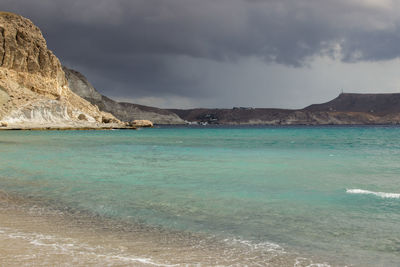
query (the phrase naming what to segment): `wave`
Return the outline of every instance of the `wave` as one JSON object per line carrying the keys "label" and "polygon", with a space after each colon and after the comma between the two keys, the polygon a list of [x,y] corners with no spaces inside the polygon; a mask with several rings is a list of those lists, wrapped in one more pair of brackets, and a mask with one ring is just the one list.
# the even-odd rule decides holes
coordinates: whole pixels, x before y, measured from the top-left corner
{"label": "wave", "polygon": [[274,243],[268,242],[261,242],[259,243],[241,239],[237,238],[227,238],[229,239],[224,239],[224,242],[228,245],[237,245],[239,244],[244,246],[254,251],[255,250],[260,250],[270,252],[274,252],[278,254],[284,254],[287,252],[279,245]]}
{"label": "wave", "polygon": [[[81,261],[93,263],[101,262],[107,265],[143,264],[147,266],[173,267],[179,264],[168,264],[158,263],[149,258],[138,257],[123,253],[123,249],[117,248],[109,251],[104,247],[100,245],[94,246],[84,243],[82,243],[72,238],[64,238],[51,235],[36,233],[28,233],[6,227],[0,227],[0,242],[9,242],[11,240],[23,241],[15,246],[23,246],[22,252],[33,250],[36,251],[37,247],[43,250],[39,250],[39,254],[45,254],[47,258],[51,260],[53,255],[56,262],[58,260],[55,255],[69,255],[73,261]],[[29,258],[28,254],[22,254],[20,255],[14,256],[14,258]],[[4,257],[0,257],[0,263],[4,262]],[[5,261],[11,255],[6,255]],[[16,252],[21,248],[17,247]],[[31,246],[36,247],[36,248],[29,247]]]}
{"label": "wave", "polygon": [[367,190],[359,189],[346,189],[346,193],[353,194],[361,194],[374,195],[383,198],[389,198],[398,199],[400,198],[400,194],[398,193],[377,192]]}

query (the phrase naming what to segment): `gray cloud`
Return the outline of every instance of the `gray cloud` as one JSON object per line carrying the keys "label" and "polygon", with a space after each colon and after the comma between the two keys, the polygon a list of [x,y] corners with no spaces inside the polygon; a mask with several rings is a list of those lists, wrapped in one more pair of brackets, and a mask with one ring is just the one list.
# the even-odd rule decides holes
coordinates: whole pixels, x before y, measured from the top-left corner
{"label": "gray cloud", "polygon": [[[244,65],[245,61],[254,58],[267,64],[279,64],[290,67],[307,68],[316,58],[326,56],[345,62],[378,61],[398,58],[400,54],[400,13],[397,1],[385,0],[202,0],[72,0],[68,1],[54,0],[0,0],[1,9],[18,13],[32,19],[43,31],[49,46],[64,63],[84,72],[99,90],[116,97],[169,97],[174,96],[206,99],[216,95],[229,98],[229,88],[235,87],[226,71],[221,71],[222,78],[227,79],[226,85],[210,86],[208,79],[215,78],[207,69],[210,65],[204,61],[220,62],[226,67]],[[273,84],[265,90],[265,95],[274,94]]]}

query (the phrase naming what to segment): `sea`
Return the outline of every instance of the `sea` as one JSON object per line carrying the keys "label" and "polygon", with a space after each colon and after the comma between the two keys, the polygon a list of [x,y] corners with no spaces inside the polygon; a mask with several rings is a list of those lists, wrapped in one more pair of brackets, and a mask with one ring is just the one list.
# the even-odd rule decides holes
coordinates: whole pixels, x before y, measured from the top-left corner
{"label": "sea", "polygon": [[0,131],[0,251],[0,265],[5,265],[110,266],[295,266],[400,266],[400,126],[358,126],[216,127],[159,127],[136,130],[90,131]]}

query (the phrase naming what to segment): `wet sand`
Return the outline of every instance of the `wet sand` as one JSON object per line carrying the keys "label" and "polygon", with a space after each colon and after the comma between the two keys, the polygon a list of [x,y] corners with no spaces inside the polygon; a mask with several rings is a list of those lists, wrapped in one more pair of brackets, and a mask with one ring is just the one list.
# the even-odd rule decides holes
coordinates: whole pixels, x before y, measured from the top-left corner
{"label": "wet sand", "polygon": [[293,253],[289,253],[279,246],[272,244],[256,244],[235,240],[224,240],[210,236],[152,228],[147,226],[135,225],[110,219],[92,217],[87,214],[75,214],[46,207],[41,207],[20,199],[12,199],[3,192],[0,198],[0,266],[7,266],[118,266],[297,266],[309,266],[312,261]]}

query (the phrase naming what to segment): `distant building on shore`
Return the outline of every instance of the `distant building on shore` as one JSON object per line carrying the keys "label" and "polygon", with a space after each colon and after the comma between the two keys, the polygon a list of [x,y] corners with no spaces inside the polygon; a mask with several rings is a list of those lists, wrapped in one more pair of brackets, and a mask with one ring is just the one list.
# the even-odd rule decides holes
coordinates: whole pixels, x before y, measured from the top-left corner
{"label": "distant building on shore", "polygon": [[255,108],[251,107],[233,107],[233,110],[252,110]]}

